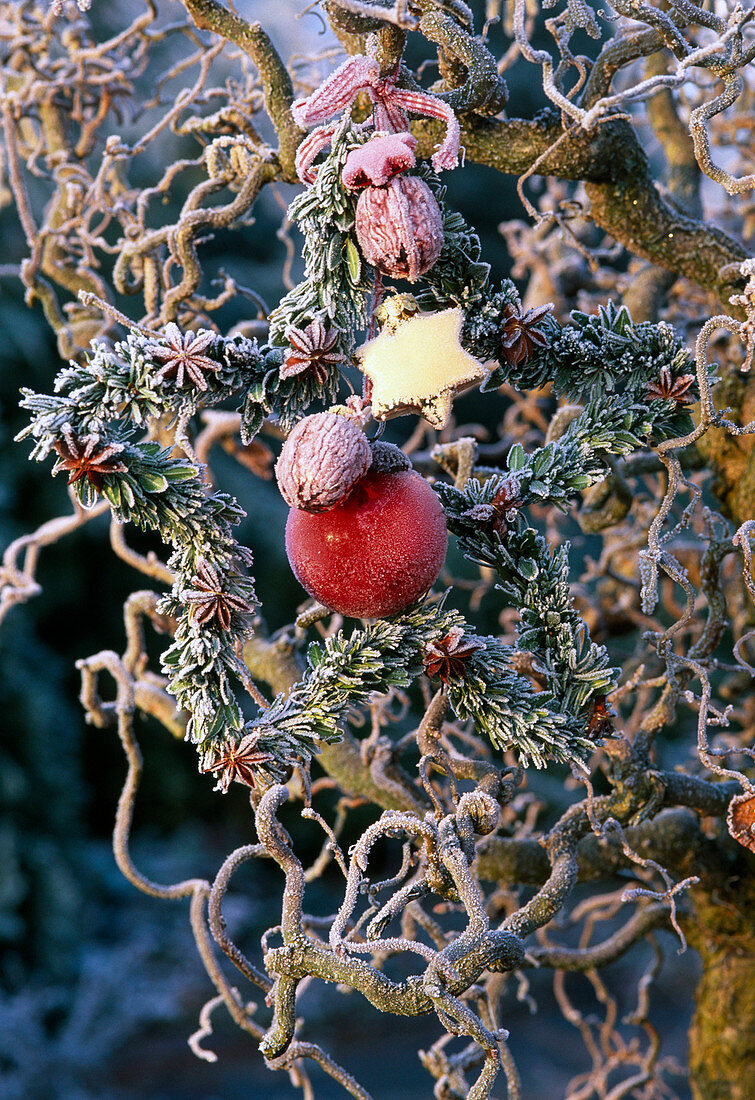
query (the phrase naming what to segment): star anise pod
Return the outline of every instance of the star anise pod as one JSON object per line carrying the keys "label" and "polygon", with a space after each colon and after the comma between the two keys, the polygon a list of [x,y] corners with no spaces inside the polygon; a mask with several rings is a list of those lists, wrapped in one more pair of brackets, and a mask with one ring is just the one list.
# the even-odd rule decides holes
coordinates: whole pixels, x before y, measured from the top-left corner
{"label": "star anise pod", "polygon": [[515,513],[521,506],[523,502],[519,496],[519,481],[512,476],[505,479],[498,491],[489,503],[478,503],[462,514],[461,518],[471,520],[480,526],[495,531],[502,539],[506,534],[507,523],[515,518]]}
{"label": "star anise pod", "polygon": [[613,735],[615,731],[612,719],[617,716],[617,712],[607,701],[606,694],[598,694],[593,697],[593,709],[584,734],[589,738],[596,740]]}
{"label": "star anise pod", "polygon": [[54,448],[60,458],[54,467],[53,473],[63,470],[68,471],[68,486],[85,479],[97,492],[101,492],[105,476],[113,474],[126,472],[127,467],[115,457],[123,450],[123,445],[115,443],[102,443],[96,435],[90,434],[79,438],[74,433],[70,425],[66,424],[62,429],[64,439],[55,443]]}
{"label": "star anise pod", "polygon": [[346,360],[344,354],[334,349],[339,336],[338,329],[326,327],[322,318],[318,316],[303,329],[292,327],[287,329],[285,335],[291,349],[285,359],[279,375],[285,379],[310,370],[316,382],[321,385],[327,381],[329,372],[328,367]]}
{"label": "star anise pod", "polygon": [[423,659],[427,675],[431,677],[438,676],[442,683],[446,684],[451,676],[458,677],[463,675],[466,662],[473,653],[485,648],[484,642],[477,638],[465,634],[462,627],[452,627],[445,636],[429,644],[424,650]]}
{"label": "star anise pod", "polygon": [[527,363],[531,358],[536,347],[545,347],[547,343],[546,333],[537,325],[553,308],[551,303],[523,312],[520,304],[508,303],[505,308],[504,319],[501,329],[501,340],[504,358],[507,363],[514,366]]}
{"label": "star anise pod", "polygon": [[194,621],[201,625],[205,625],[215,619],[223,630],[229,630],[233,611],[241,615],[251,613],[252,608],[245,600],[224,590],[216,569],[206,561],[202,561],[197,568],[197,574],[191,577],[192,590],[185,590],[181,596],[182,601],[191,604]]}
{"label": "star anise pod", "polygon": [[209,372],[219,372],[220,364],[202,353],[217,339],[215,333],[208,330],[195,334],[190,331],[183,335],[175,323],[169,322],[165,327],[164,336],[168,346],[161,344],[151,344],[148,348],[149,354],[164,364],[154,378],[159,382],[175,377],[177,387],[182,387],[186,376],[202,391],[207,391],[208,384],[205,374]]}
{"label": "star anise pod", "polygon": [[661,369],[659,382],[647,382],[646,389],[648,396],[655,399],[672,400],[679,406],[694,402],[694,397],[688,392],[695,380],[695,374],[686,374],[673,379],[669,367],[664,365]]}
{"label": "star anise pod", "polygon": [[217,773],[218,782],[215,789],[226,793],[232,781],[240,782],[252,788],[256,787],[255,767],[275,759],[273,754],[258,747],[259,732],[255,731],[244,735],[241,739],[228,741],[215,759],[204,766],[200,771]]}

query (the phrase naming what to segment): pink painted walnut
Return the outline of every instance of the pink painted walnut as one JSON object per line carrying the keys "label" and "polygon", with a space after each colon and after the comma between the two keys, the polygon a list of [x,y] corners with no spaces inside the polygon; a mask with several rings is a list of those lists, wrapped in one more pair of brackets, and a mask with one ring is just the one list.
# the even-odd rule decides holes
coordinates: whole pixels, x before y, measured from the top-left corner
{"label": "pink painted walnut", "polygon": [[324,412],[304,417],[290,433],[276,465],[276,476],[282,496],[291,507],[314,513],[330,510],[348,496],[358,481],[367,473],[372,461],[372,454],[369,443],[362,429],[354,418],[329,412]]}
{"label": "pink painted walnut", "polygon": [[428,185],[418,177],[401,175],[416,164],[414,149],[417,142],[409,132],[375,134],[366,144],[351,151],[341,174],[344,187],[362,192],[357,204],[355,226],[358,242],[367,262],[387,276],[415,281],[438,260],[443,245],[443,227],[439,206]]}

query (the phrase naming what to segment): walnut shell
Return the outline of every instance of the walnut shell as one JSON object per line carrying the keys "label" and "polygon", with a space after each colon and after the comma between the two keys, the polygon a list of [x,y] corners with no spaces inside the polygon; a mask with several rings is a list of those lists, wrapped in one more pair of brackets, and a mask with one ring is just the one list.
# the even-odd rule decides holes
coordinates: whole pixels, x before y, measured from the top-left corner
{"label": "walnut shell", "polygon": [[403,278],[414,281],[431,268],[439,257],[443,244],[442,218],[438,204],[428,185],[422,180],[413,176],[396,176],[383,187],[368,186],[361,194],[356,207],[355,226],[358,242],[367,262],[382,272],[394,278]]}
{"label": "walnut shell", "polygon": [[288,436],[276,465],[276,475],[281,494],[291,507],[311,512],[327,511],[342,502],[368,470],[372,461],[372,453],[366,436],[353,419],[333,413],[318,413],[301,420]]}

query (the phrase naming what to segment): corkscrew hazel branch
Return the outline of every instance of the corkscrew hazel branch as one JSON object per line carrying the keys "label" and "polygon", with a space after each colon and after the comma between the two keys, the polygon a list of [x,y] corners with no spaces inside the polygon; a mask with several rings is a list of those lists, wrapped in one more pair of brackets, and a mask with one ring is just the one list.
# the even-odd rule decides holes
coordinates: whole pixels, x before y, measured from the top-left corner
{"label": "corkscrew hazel branch", "polygon": [[423,13],[419,23],[419,29],[424,36],[437,44],[452,58],[462,64],[467,71],[467,80],[462,86],[441,93],[441,97],[450,107],[459,112],[475,111],[487,114],[497,114],[506,102],[506,86],[499,76],[495,59],[482,40],[473,35],[450,15],[437,8]]}
{"label": "corkscrew hazel branch", "polygon": [[[126,666],[115,653],[104,651],[78,663],[82,678],[82,702],[91,721],[99,727],[109,724],[113,713],[117,720],[118,732],[128,763],[128,772],[119,803],[113,837],[113,845],[116,861],[122,873],[136,888],[152,897],[170,900],[190,899],[190,921],[199,953],[208,975],[218,991],[217,997],[210,1000],[200,1016],[200,1030],[189,1039],[193,1050],[211,1030],[209,1014],[222,1001],[236,1024],[259,1041],[264,1037],[264,1029],[251,1018],[256,1006],[243,1003],[236,989],[230,986],[219,967],[212,948],[208,925],[208,904],[210,928],[223,949],[246,976],[268,990],[272,984],[268,978],[251,965],[224,934],[220,906],[231,875],[242,861],[265,850],[262,845],[253,845],[234,853],[224,862],[212,887],[207,880],[196,878],[169,885],[158,884],[137,870],[130,853],[130,839],[135,801],[142,772],[142,756],[133,731],[133,717],[136,704],[134,680]],[[311,1058],[358,1100],[371,1100],[370,1095],[353,1078],[316,1044],[294,1041],[280,1057],[271,1061],[271,1068],[291,1068],[298,1059]],[[116,702],[104,708],[98,692],[98,678],[103,671],[109,673],[116,682]],[[205,1050],[204,1057],[209,1058],[212,1053]]]}
{"label": "corkscrew hazel branch", "polygon": [[218,994],[208,1000],[202,1008],[199,1015],[199,1028],[189,1036],[187,1042],[193,1054],[199,1059],[212,1063],[217,1062],[217,1056],[214,1051],[202,1046],[203,1040],[211,1037],[213,1033],[212,1018],[213,1011],[224,1003],[222,996]]}
{"label": "corkscrew hazel branch", "polygon": [[[74,490],[69,490],[74,510],[72,514],[57,517],[40,525],[35,531],[13,540],[4,551],[0,581],[0,623],[12,607],[26,602],[42,593],[42,588],[36,578],[40,551],[47,546],[52,545],[69,533],[90,522],[108,511],[108,503],[103,501],[90,510],[82,509]],[[23,554],[22,563],[18,562]]]}
{"label": "corkscrew hazel branch", "polygon": [[576,949],[559,946],[530,946],[522,964],[524,968],[547,966],[554,969],[583,971],[604,966],[620,958],[640,939],[656,928],[664,926],[669,920],[669,909],[664,903],[640,907],[621,928],[601,943]]}
{"label": "corkscrew hazel branch", "polygon": [[123,875],[141,891],[152,897],[168,900],[190,897],[190,919],[198,949],[208,973],[236,1023],[248,1031],[251,1025],[246,1010],[226,981],[216,963],[207,932],[204,915],[205,903],[210,891],[209,882],[196,878],[169,885],[158,884],[141,873],[133,862],[130,852],[130,838],[135,800],[142,772],[142,756],[133,732],[133,717],[135,706],[134,681],[115,653],[105,651],[78,663],[82,678],[82,702],[94,724],[101,726],[108,723],[97,690],[98,674],[107,670],[116,682],[117,692],[114,708],[117,719],[118,733],[128,761],[128,773],[119,801],[113,837],[113,848],[116,862]]}
{"label": "corkscrew hazel branch", "polygon": [[[477,979],[480,965],[508,967],[518,955],[517,940],[489,929],[478,901],[473,902],[467,934],[440,952],[429,951],[434,959],[424,978],[394,983],[372,967],[348,957],[357,944],[340,936],[356,903],[358,885],[371,843],[384,832],[420,832],[431,843],[445,849],[447,858],[466,896],[467,890],[461,879],[468,873],[453,854],[458,842],[451,841],[452,831],[449,818],[448,838],[444,843],[435,827],[407,814],[389,813],[360,840],[358,850],[353,853],[344,904],[331,931],[331,949],[325,949],[306,938],[302,908],[304,887],[303,869],[277,819],[277,811],[289,796],[285,787],[272,787],[262,798],[257,810],[258,836],[286,875],[283,908],[283,948],[267,950],[265,961],[267,970],[278,975],[273,992],[275,1015],[262,1047],[269,1056],[284,1050],[293,1036],[296,986],[309,974],[333,981],[344,981],[386,1010],[411,1015],[435,1010],[443,1022],[482,1041],[488,1050],[496,1050],[496,1039],[458,999],[458,995]],[[361,945],[369,949],[416,950],[417,943],[398,939]],[[479,1096],[487,1096],[491,1072],[490,1066],[481,1079]],[[444,973],[443,987],[437,980]]]}
{"label": "corkscrew hazel branch", "polygon": [[[755,432],[755,424],[737,425],[716,409],[711,388],[708,367],[708,348],[713,333],[721,327],[748,341],[748,323],[743,323],[726,314],[709,319],[703,326],[696,342],[696,370],[700,396],[700,421],[686,435],[664,440],[657,448],[658,456],[668,472],[668,486],[648,532],[648,547],[641,557],[645,567],[643,589],[643,607],[651,612],[657,599],[657,568],[659,564],[674,580],[684,583],[684,574],[679,564],[661,545],[670,535],[662,531],[680,487],[680,483],[688,484],[682,472],[678,453],[698,440],[713,426],[723,427],[729,433],[736,436]],[[688,605],[685,619],[681,620],[681,626],[690,618],[691,610]],[[659,645],[665,645],[666,637],[659,636]]]}
{"label": "corkscrew hazel branch", "polygon": [[[646,869],[652,869],[663,879],[666,890],[662,892],[647,891],[639,888],[625,891],[621,899],[627,901],[642,897],[646,897],[656,901],[666,901],[669,906],[668,918],[680,941],[679,954],[686,952],[686,940],[678,921],[676,902],[676,895],[701,881],[698,876],[690,876],[674,884],[667,870],[654,860],[641,856],[630,847],[620,823],[614,817],[608,817],[597,827],[597,835],[605,837],[612,833],[618,837],[623,852],[634,864]],[[592,831],[596,832],[595,826]]]}
{"label": "corkscrew hazel branch", "polygon": [[264,855],[266,851],[263,844],[249,844],[234,850],[224,861],[217,873],[211,887],[208,902],[208,925],[215,941],[224,953],[244,976],[268,994],[272,988],[273,984],[269,977],[252,964],[227,934],[225,922],[222,913],[222,904],[232,876],[243,863],[251,859]]}
{"label": "corkscrew hazel branch", "polygon": [[[564,65],[555,69],[549,51],[532,49],[527,30],[524,0],[516,0],[514,8],[514,32],[521,52],[528,61],[542,68],[544,92],[562,113],[589,132],[603,115],[627,102],[645,100],[661,87],[677,87],[689,78],[689,69],[699,66],[712,71],[724,84],[724,91],[711,101],[705,100],[690,112],[690,125],[696,159],[703,172],[721,184],[732,194],[752,188],[755,176],[736,178],[713,163],[706,122],[733,104],[740,96],[744,86],[740,70],[745,67],[752,53],[752,46],[744,49],[743,30],[752,18],[752,12],[736,9],[727,20],[717,20],[714,29],[703,12],[701,24],[713,30],[716,37],[697,48],[690,44],[682,31],[688,24],[698,22],[690,4],[685,10],[681,4],[669,14],[636,0],[618,0],[614,7],[623,15],[646,22],[653,30],[636,35],[628,49],[626,39],[610,42],[605,52],[612,50],[611,59],[600,57],[598,68],[604,93],[596,98],[596,76],[589,82],[581,105],[562,92],[559,76],[569,66],[577,63],[568,48],[569,37],[580,24],[595,37],[601,36],[599,29],[586,4],[569,4],[566,32],[557,40]],[[613,94],[606,94],[610,83],[608,74],[625,65],[635,56],[654,52],[664,43],[676,57],[675,72],[654,74]]]}
{"label": "corkscrew hazel branch", "polygon": [[389,5],[374,3],[369,0],[333,0],[336,7],[344,11],[368,20],[376,20],[394,25],[399,28],[406,30],[412,30],[417,27],[418,19],[411,9],[411,0],[395,0]]}
{"label": "corkscrew hazel branch", "polygon": [[236,13],[228,9],[217,0],[181,0],[199,28],[211,30],[237,45],[248,55],[258,69],[263,82],[266,109],[276,130],[279,141],[278,157],[286,179],[295,180],[293,169],[294,155],[302,134],[290,110],[294,97],[292,81],[287,69],[266,32],[258,22],[248,23]]}

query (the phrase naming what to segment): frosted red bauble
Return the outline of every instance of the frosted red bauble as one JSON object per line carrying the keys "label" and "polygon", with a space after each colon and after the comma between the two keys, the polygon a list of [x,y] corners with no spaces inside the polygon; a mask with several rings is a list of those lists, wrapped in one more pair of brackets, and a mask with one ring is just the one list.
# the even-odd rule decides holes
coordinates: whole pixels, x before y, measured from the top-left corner
{"label": "frosted red bauble", "polygon": [[353,617],[385,617],[402,611],[426,592],[438,576],[447,550],[447,527],[439,499],[425,479],[413,470],[385,473],[367,472],[345,502],[325,512],[313,513],[291,508],[286,527],[286,547],[291,567],[300,584],[310,595],[336,612]]}

